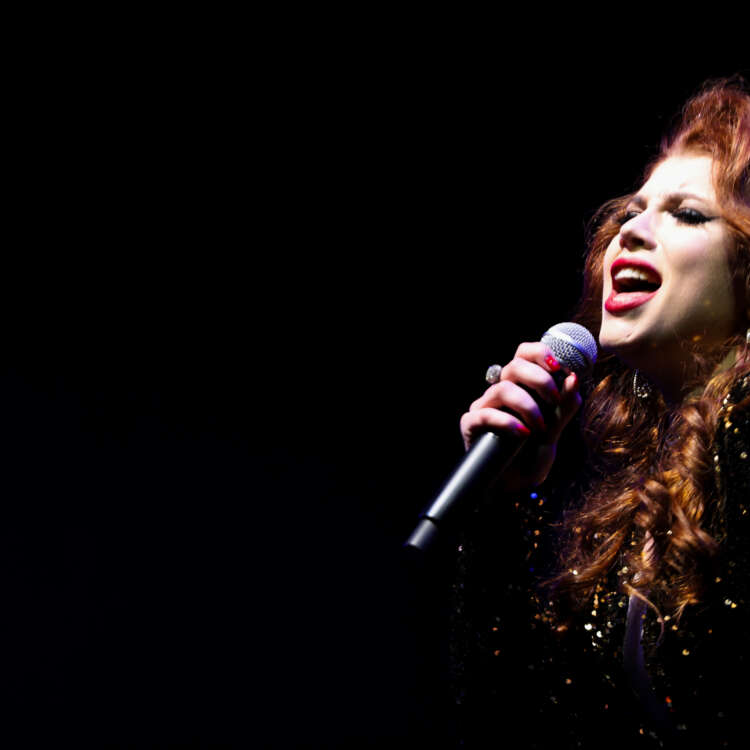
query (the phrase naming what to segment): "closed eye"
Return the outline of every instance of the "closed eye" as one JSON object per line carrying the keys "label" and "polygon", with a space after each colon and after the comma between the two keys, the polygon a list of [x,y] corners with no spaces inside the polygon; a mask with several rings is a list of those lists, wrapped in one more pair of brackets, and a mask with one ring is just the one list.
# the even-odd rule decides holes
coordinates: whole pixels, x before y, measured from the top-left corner
{"label": "closed eye", "polygon": [[617,217],[617,222],[622,226],[633,218],[638,215],[637,211],[630,210],[624,212]]}
{"label": "closed eye", "polygon": [[714,217],[708,217],[695,209],[691,208],[683,208],[671,212],[672,214],[679,222],[692,225],[701,224],[710,221]]}
{"label": "closed eye", "polygon": [[[671,215],[675,217],[679,222],[690,225],[698,225],[712,220],[716,217],[710,217],[693,208],[681,208],[681,209],[670,211]],[[624,212],[617,217],[617,222],[622,226],[640,213],[637,211],[629,210]]]}

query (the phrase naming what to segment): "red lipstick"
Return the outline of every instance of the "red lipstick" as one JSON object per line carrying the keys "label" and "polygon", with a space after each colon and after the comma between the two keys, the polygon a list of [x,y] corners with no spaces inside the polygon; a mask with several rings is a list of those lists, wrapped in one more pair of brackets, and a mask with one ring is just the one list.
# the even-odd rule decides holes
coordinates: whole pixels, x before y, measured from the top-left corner
{"label": "red lipstick", "polygon": [[605,302],[605,309],[611,313],[623,312],[637,307],[643,304],[652,298],[659,291],[645,292],[617,292],[614,288]]}
{"label": "red lipstick", "polygon": [[651,290],[636,290],[628,291],[627,287],[622,282],[618,284],[614,277],[621,268],[632,268],[637,269],[646,275],[651,285],[661,285],[661,276],[650,264],[639,258],[628,258],[620,257],[613,262],[610,271],[612,282],[612,290],[604,305],[605,309],[611,313],[625,312],[640,306],[649,300],[658,292],[658,288]]}

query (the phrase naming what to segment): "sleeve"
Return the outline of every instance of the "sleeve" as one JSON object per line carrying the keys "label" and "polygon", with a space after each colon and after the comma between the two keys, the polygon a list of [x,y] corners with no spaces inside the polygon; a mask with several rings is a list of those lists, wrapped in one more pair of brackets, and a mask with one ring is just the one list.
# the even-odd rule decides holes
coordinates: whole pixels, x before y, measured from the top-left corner
{"label": "sleeve", "polygon": [[[718,491],[726,524],[726,529],[729,545],[733,544],[733,536],[741,536],[747,540],[747,526],[750,522],[748,503],[750,499],[750,376],[745,376],[723,401],[720,411],[715,443],[714,466]],[[733,534],[733,529],[741,533]]]}
{"label": "sleeve", "polygon": [[494,498],[493,502],[483,504],[472,516],[458,546],[458,571],[453,586],[451,657],[458,727],[467,747],[484,747],[510,736],[523,736],[527,747],[550,747],[559,741],[564,731],[577,725],[569,711],[586,704],[579,691],[590,694],[577,678],[578,671],[568,659],[577,649],[562,632],[558,638],[550,610],[537,583],[549,574],[554,557],[552,539],[562,493],[540,491]]}
{"label": "sleeve", "polygon": [[[722,404],[715,442],[714,469],[719,498],[720,512],[723,527],[720,531],[724,546],[723,574],[720,587],[722,602],[730,601],[729,609],[740,610],[748,616],[748,625],[750,625],[750,376],[746,376],[732,390]],[[750,635],[745,642],[745,651],[750,650]]]}
{"label": "sleeve", "polygon": [[696,747],[746,747],[747,690],[742,689],[750,664],[750,478],[750,381],[747,377],[738,383],[722,401],[711,458],[718,503],[710,528],[722,546],[722,554],[717,561],[714,581],[705,601],[699,607],[688,609],[679,626],[674,624],[653,659],[652,670],[656,688],[666,699],[678,730],[683,730]]}
{"label": "sleeve", "polygon": [[645,748],[658,747],[658,737],[645,726],[640,708],[621,673],[621,648],[626,597],[616,590],[616,581],[607,582],[614,594],[592,604],[599,611],[599,621],[587,617],[570,626],[560,622],[539,584],[553,573],[557,560],[557,529],[564,505],[581,489],[565,483],[547,491],[532,492],[519,496],[498,498],[476,511],[462,538],[458,552],[459,571],[454,584],[451,645],[457,726],[467,748],[501,747],[503,738],[521,737],[525,748],[573,747],[600,748],[602,739],[617,725],[621,742]]}

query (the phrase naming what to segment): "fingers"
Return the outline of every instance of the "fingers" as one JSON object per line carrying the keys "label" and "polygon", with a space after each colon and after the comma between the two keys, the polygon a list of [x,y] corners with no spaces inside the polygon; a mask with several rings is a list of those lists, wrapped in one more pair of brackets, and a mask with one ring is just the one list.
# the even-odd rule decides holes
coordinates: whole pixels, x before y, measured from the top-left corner
{"label": "fingers", "polygon": [[[523,358],[516,357],[502,370],[501,380],[506,380],[521,384],[535,391],[541,399],[554,406],[560,403],[561,395],[551,373],[555,371],[552,365],[546,362],[541,365]],[[557,370],[561,369],[558,364]]]}
{"label": "fingers", "polygon": [[532,427],[540,431],[546,431],[546,425],[540,409],[533,397],[518,384],[509,380],[501,380],[500,382],[489,387],[482,396],[471,405],[470,412],[475,410],[489,408],[496,409],[505,408],[513,410],[528,427]]}
{"label": "fingers", "polygon": [[546,345],[541,342],[524,342],[518,346],[514,359],[524,359],[533,362],[549,372],[555,372],[560,369],[560,365],[557,361],[551,349]]}
{"label": "fingers", "polygon": [[513,432],[522,437],[528,436],[531,432],[520,420],[508,413],[492,408],[478,408],[466,413],[461,417],[460,426],[465,447],[467,451],[476,437],[489,430],[500,432]]}
{"label": "fingers", "polygon": [[[469,412],[462,417],[461,430],[467,449],[476,435],[489,429],[497,431],[510,430],[519,432],[523,426],[540,434],[541,442],[545,444],[554,443],[581,405],[581,398],[578,392],[578,377],[572,373],[567,376],[559,389],[552,375],[562,369],[549,347],[539,342],[527,342],[519,345],[514,359],[503,368],[500,382],[492,385],[471,406]],[[539,395],[540,400],[554,407],[554,411],[547,408],[543,414],[536,399],[529,394],[528,389]],[[511,410],[514,414],[508,414],[506,410]]]}
{"label": "fingers", "polygon": [[[514,359],[503,368],[500,383],[491,386],[479,400],[475,403],[479,408],[487,406],[499,407],[512,405],[506,402],[504,398],[506,391],[496,388],[506,381],[518,384],[537,393],[542,400],[553,406],[560,404],[561,395],[552,374],[561,370],[561,366],[557,361],[549,348],[540,342],[527,343],[520,344],[517,350]],[[512,394],[514,389],[509,389],[507,393]]]}

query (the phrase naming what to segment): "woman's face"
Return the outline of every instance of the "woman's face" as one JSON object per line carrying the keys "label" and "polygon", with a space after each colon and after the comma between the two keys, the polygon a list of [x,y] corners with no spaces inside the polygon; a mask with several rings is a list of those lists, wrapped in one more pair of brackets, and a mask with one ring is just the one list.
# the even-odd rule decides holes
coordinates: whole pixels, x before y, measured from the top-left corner
{"label": "woman's face", "polygon": [[652,360],[664,366],[678,341],[704,342],[708,346],[719,342],[733,333],[737,314],[729,263],[732,240],[718,204],[712,181],[712,160],[709,156],[684,154],[669,157],[658,165],[648,180],[626,207],[620,232],[611,242],[605,254],[603,273],[603,305],[600,344],[605,350],[612,350],[632,365],[648,370],[647,363]]}

